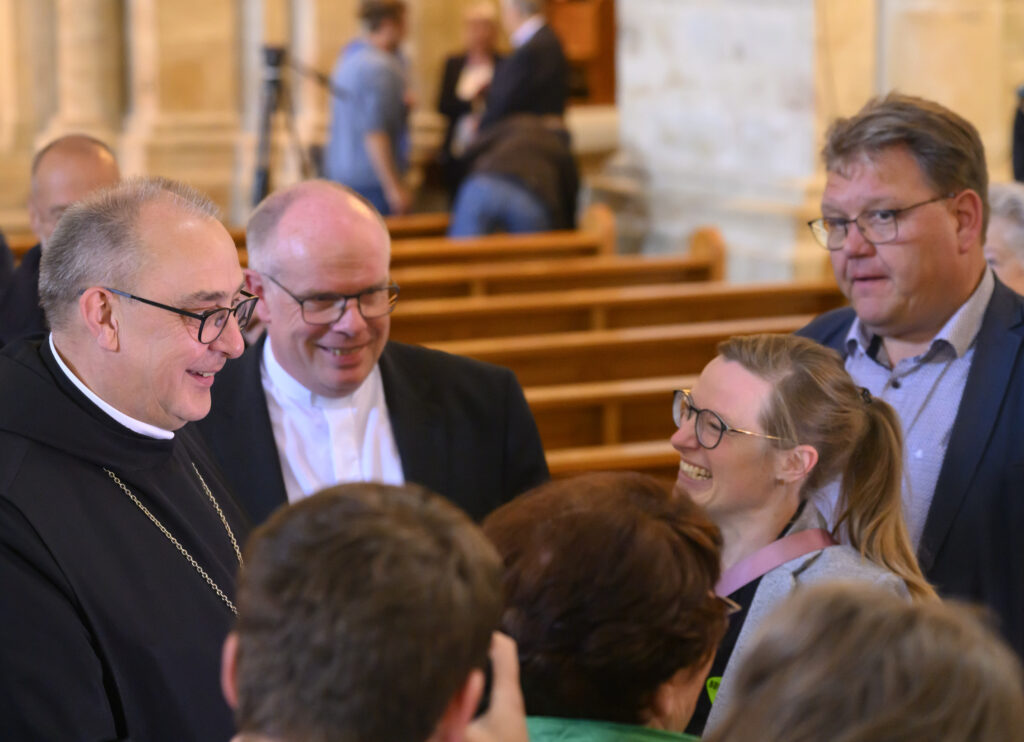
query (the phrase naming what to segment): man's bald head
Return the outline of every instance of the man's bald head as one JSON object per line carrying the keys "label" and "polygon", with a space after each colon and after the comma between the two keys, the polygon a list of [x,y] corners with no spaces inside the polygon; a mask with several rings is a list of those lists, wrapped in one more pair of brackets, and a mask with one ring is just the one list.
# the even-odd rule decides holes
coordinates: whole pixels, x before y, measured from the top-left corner
{"label": "man's bald head", "polygon": [[332,181],[313,179],[275,192],[262,201],[251,215],[246,228],[246,241],[250,268],[259,271],[272,271],[272,267],[288,250],[287,243],[296,240],[298,231],[307,236],[327,233],[337,235],[333,238],[338,245],[345,240],[350,228],[357,225],[366,230],[380,229],[382,240],[390,253],[390,237],[385,220],[367,199],[351,189]]}
{"label": "man's bald head", "polygon": [[247,225],[249,268],[247,275],[249,290],[261,298],[256,313],[266,326],[274,357],[293,378],[317,395],[334,399],[351,394],[367,379],[386,345],[396,292],[389,287],[390,238],[384,220],[371,204],[352,190],[326,180],[307,181],[271,195],[258,206]]}
{"label": "man's bald head", "polygon": [[33,159],[29,205],[30,223],[44,250],[60,217],[70,205],[85,198],[94,192],[116,184],[121,178],[113,151],[103,142],[87,135],[71,134],[54,140],[38,152]]}

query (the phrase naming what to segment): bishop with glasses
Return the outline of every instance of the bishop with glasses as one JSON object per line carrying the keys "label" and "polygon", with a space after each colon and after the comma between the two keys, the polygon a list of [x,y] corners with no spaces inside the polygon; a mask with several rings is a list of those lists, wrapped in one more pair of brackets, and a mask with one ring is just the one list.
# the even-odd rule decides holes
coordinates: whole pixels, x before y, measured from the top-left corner
{"label": "bishop with glasses", "polygon": [[216,372],[244,349],[241,333],[258,299],[245,293],[237,252],[211,201],[189,188],[166,180],[129,180],[73,206],[62,216],[41,262],[40,296],[52,333],[8,345],[0,355],[0,699],[0,727],[6,740],[227,740],[233,733],[232,716],[218,688],[220,648],[234,618],[235,579],[249,527],[201,438],[189,423],[208,414]]}

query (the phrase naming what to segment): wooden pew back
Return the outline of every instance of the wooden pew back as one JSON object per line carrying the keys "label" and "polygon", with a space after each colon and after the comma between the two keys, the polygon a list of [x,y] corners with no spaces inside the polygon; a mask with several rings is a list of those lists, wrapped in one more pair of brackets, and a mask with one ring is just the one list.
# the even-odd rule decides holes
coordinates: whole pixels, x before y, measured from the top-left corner
{"label": "wooden pew back", "polygon": [[708,282],[618,287],[404,301],[404,290],[392,319],[391,338],[410,343],[631,327],[790,314],[821,313],[842,305],[845,299],[833,281],[812,281],[787,284],[774,283],[735,285],[722,282]]}
{"label": "wooden pew back", "polygon": [[722,321],[498,338],[491,338],[431,343],[430,346],[452,353],[469,356],[511,368],[523,386],[559,384],[697,373],[715,355],[717,343],[731,336],[758,333],[790,333],[806,324],[814,315],[788,315],[781,317]]}

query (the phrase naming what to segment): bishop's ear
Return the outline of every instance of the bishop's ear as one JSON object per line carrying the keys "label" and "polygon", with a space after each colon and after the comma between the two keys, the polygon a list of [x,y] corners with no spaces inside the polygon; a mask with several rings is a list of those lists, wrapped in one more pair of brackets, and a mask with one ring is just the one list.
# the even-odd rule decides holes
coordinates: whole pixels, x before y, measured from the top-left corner
{"label": "bishop's ear", "polygon": [[90,287],[83,292],[79,298],[78,305],[80,314],[97,345],[106,350],[117,351],[119,347],[118,333],[119,323],[119,314],[115,305],[115,297],[105,289],[98,287]]}

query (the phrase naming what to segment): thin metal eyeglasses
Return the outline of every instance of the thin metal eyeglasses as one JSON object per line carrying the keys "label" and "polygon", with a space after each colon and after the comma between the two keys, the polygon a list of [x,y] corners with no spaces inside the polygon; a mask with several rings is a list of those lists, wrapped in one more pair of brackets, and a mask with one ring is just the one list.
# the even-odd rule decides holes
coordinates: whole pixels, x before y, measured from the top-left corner
{"label": "thin metal eyeglasses", "polygon": [[297,296],[273,277],[267,274],[263,274],[299,304],[302,317],[305,322],[312,325],[331,325],[339,321],[347,309],[348,301],[355,298],[360,315],[366,320],[376,319],[390,314],[394,309],[397,302],[400,287],[393,282],[384,287],[368,289],[352,295],[331,295],[323,298],[313,297],[304,299]]}
{"label": "thin metal eyeglasses", "polygon": [[719,445],[725,433],[734,433],[782,441],[782,437],[736,428],[729,425],[715,412],[709,409],[698,408],[694,403],[689,389],[674,390],[672,412],[673,420],[677,428],[682,426],[684,419],[688,421],[695,418],[695,433],[698,444],[706,449],[713,449]]}
{"label": "thin metal eyeglasses", "polygon": [[864,239],[874,244],[884,244],[898,240],[898,216],[921,206],[939,201],[953,198],[958,194],[950,193],[897,209],[878,209],[866,210],[852,219],[833,217],[821,217],[807,223],[818,244],[830,251],[842,250],[848,235],[849,225],[855,223]]}
{"label": "thin metal eyeglasses", "polygon": [[232,307],[219,307],[200,313],[191,312],[150,300],[116,289],[104,287],[104,289],[117,295],[172,312],[199,321],[197,337],[198,341],[203,344],[209,344],[218,339],[227,325],[228,318],[231,314],[235,315],[240,331],[245,329],[251,319],[258,297],[245,291],[240,292],[244,298]]}

